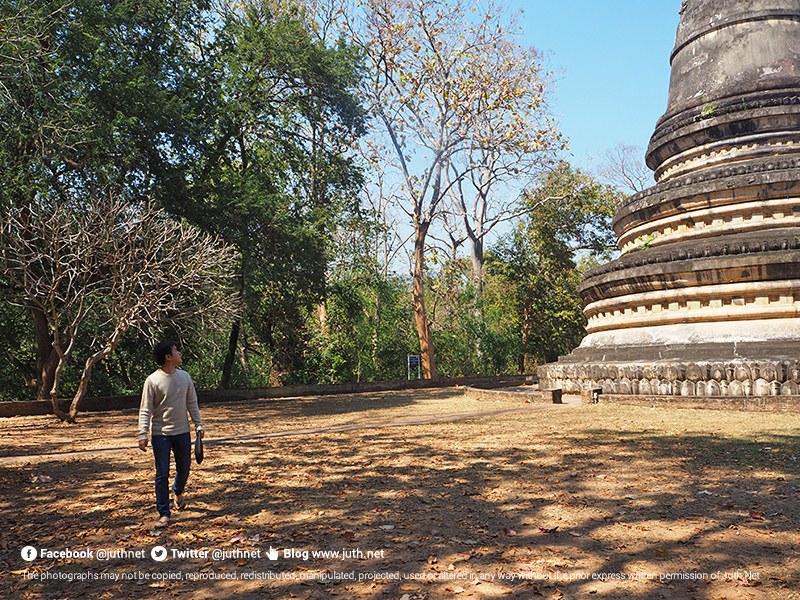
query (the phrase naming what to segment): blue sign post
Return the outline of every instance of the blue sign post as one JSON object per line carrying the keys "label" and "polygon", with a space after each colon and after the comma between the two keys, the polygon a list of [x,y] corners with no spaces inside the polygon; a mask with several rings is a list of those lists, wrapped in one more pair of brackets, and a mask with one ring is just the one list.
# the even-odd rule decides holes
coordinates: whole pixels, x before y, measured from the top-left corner
{"label": "blue sign post", "polygon": [[417,379],[421,379],[421,359],[419,355],[407,355],[408,363],[407,369],[408,373],[408,380],[411,380],[411,370],[412,366],[417,366]]}

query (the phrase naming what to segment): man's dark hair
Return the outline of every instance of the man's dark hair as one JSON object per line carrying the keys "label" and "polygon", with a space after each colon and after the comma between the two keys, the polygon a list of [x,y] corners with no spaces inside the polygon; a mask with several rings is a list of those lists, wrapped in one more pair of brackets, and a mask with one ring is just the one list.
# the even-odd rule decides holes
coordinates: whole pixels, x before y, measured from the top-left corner
{"label": "man's dark hair", "polygon": [[154,349],[153,354],[155,362],[160,366],[164,364],[166,355],[172,354],[174,348],[178,348],[178,343],[172,340],[166,340],[158,343]]}

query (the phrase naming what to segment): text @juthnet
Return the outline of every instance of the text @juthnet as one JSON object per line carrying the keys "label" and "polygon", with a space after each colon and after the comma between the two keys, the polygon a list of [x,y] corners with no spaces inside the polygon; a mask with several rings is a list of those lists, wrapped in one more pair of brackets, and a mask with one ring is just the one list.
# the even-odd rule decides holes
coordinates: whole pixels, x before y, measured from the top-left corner
{"label": "text @juthnet", "polygon": [[[20,550],[20,556],[33,568],[21,572],[22,578],[43,582],[57,580],[98,580],[121,581],[174,580],[197,581],[226,580],[315,580],[320,583],[352,581],[381,581],[385,582],[411,580],[431,583],[451,581],[501,581],[509,584],[526,580],[551,580],[563,582],[645,580],[656,580],[660,582],[732,580],[736,579],[757,580],[761,578],[761,573],[751,571],[715,572],[700,572],[688,571],[672,573],[625,572],[599,573],[521,570],[517,572],[422,572],[416,573],[391,570],[383,572],[326,569],[317,571],[299,566],[298,561],[321,560],[362,561],[387,558],[385,550],[363,550],[356,548],[333,550],[299,550],[295,548],[270,549],[182,549],[159,546],[135,549],[107,548],[53,549],[42,547],[26,546]],[[228,571],[226,567],[185,570],[180,569],[156,572],[151,561],[158,563],[169,561],[178,566],[182,560],[201,559],[224,563],[229,560],[237,561],[237,566],[243,566],[242,559],[262,559],[272,564],[265,570],[240,570]],[[123,572],[93,571],[86,563],[125,560],[128,564],[131,559],[145,561],[141,568]],[[59,561],[65,570],[56,569],[52,561]],[[36,560],[42,563],[43,570],[34,569]],[[293,564],[301,568],[297,572],[289,571]],[[366,566],[371,563],[363,562],[360,566]],[[74,567],[84,568],[75,572]]]}
{"label": "text @juthnet", "polygon": [[253,548],[244,549],[238,548],[229,549],[213,548],[190,549],[168,548],[161,546],[155,546],[145,549],[102,548],[54,549],[44,547],[26,546],[19,552],[24,561],[31,562],[38,560],[97,561],[148,559],[158,562],[170,560],[200,559],[217,561],[259,559],[275,562],[282,560],[306,561],[313,560],[337,560],[341,561],[356,560],[383,559],[387,558],[383,549],[363,550],[359,548],[344,548],[336,550],[314,550],[290,548],[276,549],[270,546],[269,549]]}

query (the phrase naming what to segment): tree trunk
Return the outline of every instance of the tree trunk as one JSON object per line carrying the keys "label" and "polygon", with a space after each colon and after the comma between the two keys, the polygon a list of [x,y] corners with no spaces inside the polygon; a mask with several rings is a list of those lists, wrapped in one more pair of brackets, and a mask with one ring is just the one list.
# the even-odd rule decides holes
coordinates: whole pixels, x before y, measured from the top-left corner
{"label": "tree trunk", "polygon": [[50,397],[54,412],[62,421],[72,422],[69,417],[69,415],[61,410],[58,403],[58,391],[60,380],[60,376],[67,361],[68,355],[60,351],[58,352],[59,359],[53,374],[53,380],[52,387],[50,390]]}
{"label": "tree trunk", "polygon": [[523,309],[522,322],[522,347],[518,362],[518,374],[524,374],[526,369],[527,346],[529,342],[532,331],[533,323],[533,315],[532,300],[530,297],[529,293],[526,293]]}
{"label": "tree trunk", "polygon": [[483,316],[481,308],[482,295],[484,280],[484,255],[483,238],[477,236],[472,231],[468,237],[470,249],[473,279],[476,291],[476,305],[474,311],[474,315],[477,327],[477,333],[475,341],[475,348],[479,373],[483,376],[483,370],[484,358],[482,329],[483,321]]}
{"label": "tree trunk", "polygon": [[80,402],[87,392],[89,383],[94,365],[111,355],[115,350],[121,338],[128,331],[128,326],[123,326],[116,328],[114,332],[105,345],[101,350],[95,353],[86,360],[84,368],[78,388],[71,403],[69,414],[68,422],[74,423],[79,409]]}
{"label": "tree trunk", "polygon": [[424,292],[424,247],[427,230],[427,225],[417,225],[415,229],[415,238],[414,261],[412,295],[412,304],[420,345],[421,363],[424,379],[433,379],[437,378],[433,343],[426,311]]}
{"label": "tree trunk", "polygon": [[381,324],[381,312],[382,308],[381,297],[381,290],[376,286],[376,298],[374,319],[371,319],[372,323],[372,349],[371,356],[374,372],[376,377],[380,377],[379,373],[380,373],[378,357],[379,341],[379,332]]}
{"label": "tree trunk", "polygon": [[285,382],[284,378],[286,377],[287,373],[285,366],[286,361],[279,356],[277,356],[273,353],[270,358],[270,372],[269,383],[270,387],[282,387]]}
{"label": "tree trunk", "polygon": [[32,308],[36,345],[36,363],[37,367],[36,382],[37,400],[50,400],[50,392],[53,387],[55,372],[58,362],[58,355],[53,346],[46,315],[39,308]]}
{"label": "tree trunk", "polygon": [[36,355],[37,369],[35,385],[36,385],[37,401],[50,401],[53,412],[62,421],[67,420],[68,415],[60,409],[58,401],[58,373],[60,361],[60,357],[53,344],[46,316],[39,308],[33,308],[32,313],[36,343]]}
{"label": "tree trunk", "polygon": [[19,374],[23,377],[26,387],[35,393],[37,392],[37,379],[31,375],[27,367],[16,358],[10,350],[6,350],[6,356],[8,359],[17,370]]}
{"label": "tree trunk", "polygon": [[78,388],[72,400],[67,421],[70,423],[74,423],[78,413],[80,402],[86,394],[94,365],[111,352],[102,351],[87,359]]}
{"label": "tree trunk", "polygon": [[324,300],[318,304],[316,309],[317,315],[320,325],[320,331],[322,335],[327,338],[329,334],[328,318],[327,307],[327,302]]}
{"label": "tree trunk", "polygon": [[227,390],[230,386],[230,381],[232,372],[232,368],[235,358],[241,326],[241,317],[237,316],[233,321],[229,338],[228,348],[223,366],[220,387]]}
{"label": "tree trunk", "polygon": [[481,291],[484,279],[484,256],[483,239],[478,237],[468,236],[470,247],[471,260],[473,275],[473,279],[477,289]]}
{"label": "tree trunk", "polygon": [[[31,306],[36,348],[36,366],[35,387],[38,401],[50,400],[53,405],[53,412],[63,420],[63,413],[58,406],[57,397],[53,397],[52,393],[56,375],[56,371],[59,361],[59,356],[53,344],[47,316],[41,309],[35,306]],[[36,235],[33,228],[30,224],[31,214],[30,207],[22,210],[21,219],[26,226],[20,235],[27,240],[33,239]]]}
{"label": "tree trunk", "polygon": [[[238,344],[238,339],[241,331],[242,319],[241,312],[233,320],[229,337],[229,341],[228,348],[223,365],[220,384],[221,389],[229,389],[233,366],[236,356]],[[240,297],[243,304],[242,312],[244,311],[245,285],[245,260],[243,257],[240,264],[241,268],[241,272],[237,278],[241,296]]]}

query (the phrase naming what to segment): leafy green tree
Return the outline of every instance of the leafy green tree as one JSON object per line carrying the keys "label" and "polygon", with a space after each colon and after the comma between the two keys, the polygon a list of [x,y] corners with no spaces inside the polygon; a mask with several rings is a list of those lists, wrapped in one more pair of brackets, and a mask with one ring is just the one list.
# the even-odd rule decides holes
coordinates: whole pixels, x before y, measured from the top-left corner
{"label": "leafy green tree", "polygon": [[481,339],[482,361],[481,365],[483,373],[494,375],[519,372],[519,357],[521,353],[521,324],[520,315],[517,309],[515,286],[504,277],[489,274],[485,279],[480,295],[482,324]]}
{"label": "leafy green tree", "polygon": [[410,290],[409,281],[390,272],[392,258],[399,247],[396,231],[380,198],[370,197],[371,208],[364,207],[350,218],[340,218],[330,249],[326,296],[309,320],[313,331],[314,364],[310,366],[309,379],[320,382],[367,381],[405,378],[407,354],[418,354],[418,346],[413,331],[413,319],[408,300]]}
{"label": "leafy green tree", "polygon": [[416,354],[416,340],[413,335],[413,318],[407,301],[409,288],[407,281],[391,278],[378,282],[356,277],[341,277],[330,283],[325,304],[319,304],[314,319],[314,334],[311,345],[313,359],[309,361],[309,380],[320,383],[355,382],[404,379],[406,375],[406,359],[408,354]]}
{"label": "leafy green tree", "polygon": [[[137,1],[70,0],[61,4],[44,0],[25,2],[10,0],[0,5],[0,30],[3,34],[0,60],[0,160],[9,167],[0,172],[0,201],[5,209],[55,201],[81,215],[101,190],[134,205],[150,201],[223,237],[240,250],[239,286],[244,298],[243,318],[252,331],[243,348],[238,348],[240,321],[235,324],[227,342],[229,349],[223,368],[224,382],[229,383],[234,356],[261,351],[270,357],[266,369],[280,375],[293,371],[302,358],[304,311],[324,295],[328,233],[337,214],[352,209],[360,175],[345,151],[363,128],[364,113],[352,92],[360,75],[358,54],[343,43],[325,45],[309,26],[305,14],[285,2],[277,15],[266,1],[233,6],[201,0]],[[27,323],[33,331],[36,377],[44,377],[40,390],[51,390],[59,359],[46,314],[32,305]],[[17,328],[3,327],[7,347],[21,347]]]}
{"label": "leafy green tree", "polygon": [[3,125],[0,141],[0,155],[9,166],[3,173],[2,197],[6,204],[26,205],[37,192],[56,192],[65,200],[77,191],[112,186],[125,198],[148,197],[173,177],[178,149],[186,147],[193,121],[200,120],[202,107],[194,104],[203,82],[197,77],[203,36],[210,26],[207,1],[201,0],[166,2],[158,0],[107,2],[99,0],[73,0],[61,3],[39,0],[24,2],[9,0],[0,7],[0,24],[6,34],[0,64],[0,119]]}
{"label": "leafy green tree", "polygon": [[616,249],[616,237],[611,227],[611,219],[622,197],[616,188],[599,183],[590,175],[561,162],[555,169],[541,178],[539,185],[525,194],[525,201],[531,209],[527,216],[497,248],[491,256],[491,272],[513,287],[519,326],[520,344],[518,371],[523,372],[530,367],[552,360],[576,347],[585,334],[585,321],[578,289],[585,270],[609,258]]}
{"label": "leafy green tree", "polygon": [[482,323],[476,318],[477,288],[468,273],[467,261],[456,256],[450,255],[443,259],[432,252],[433,263],[438,266],[437,270],[431,272],[428,278],[427,300],[430,307],[430,316],[432,335],[437,348],[437,358],[440,376],[453,377],[476,374],[480,372],[480,357],[476,356],[475,339],[480,334]]}
{"label": "leafy green tree", "polygon": [[[11,0],[0,4],[0,29],[3,33],[0,55],[0,140],[0,204],[5,212],[55,202],[79,219],[91,209],[92,199],[105,193],[135,204],[158,195],[172,175],[171,159],[184,140],[191,103],[199,85],[196,75],[197,42],[207,27],[207,2],[179,0],[168,3],[158,0],[107,2],[96,0],[73,0],[63,3],[40,0],[22,2]],[[54,388],[61,356],[46,313],[33,303],[28,307],[34,359],[28,386],[35,380],[39,399],[46,399]],[[7,302],[18,291],[10,284],[0,288]],[[4,327],[3,336],[8,340],[17,335]],[[23,240],[35,234],[21,231]],[[27,348],[28,342],[14,347]]]}
{"label": "leafy green tree", "polygon": [[271,382],[278,385],[292,381],[293,373],[302,371],[303,349],[307,342],[304,317],[324,295],[328,245],[337,218],[355,209],[361,173],[346,153],[363,130],[365,114],[353,91],[360,78],[360,54],[341,41],[329,46],[314,35],[310,20],[300,7],[273,10],[274,2],[254,2],[225,14],[223,24],[215,36],[215,53],[205,73],[206,107],[202,129],[195,142],[195,158],[187,175],[185,188],[170,196],[169,207],[235,245],[242,254],[239,281],[244,301],[243,317],[232,326],[222,378],[223,388],[231,384],[242,328],[247,328],[245,351],[266,353],[270,358]]}

